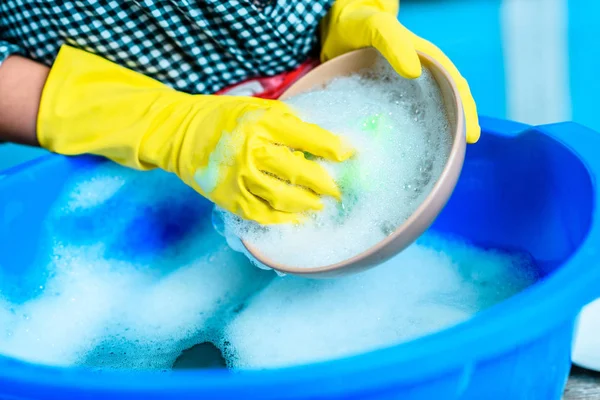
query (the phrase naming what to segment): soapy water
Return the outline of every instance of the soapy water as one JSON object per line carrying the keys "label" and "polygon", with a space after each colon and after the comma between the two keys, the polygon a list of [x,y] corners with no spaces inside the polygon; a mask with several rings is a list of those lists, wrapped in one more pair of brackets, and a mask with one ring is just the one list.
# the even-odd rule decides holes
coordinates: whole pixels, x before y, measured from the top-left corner
{"label": "soapy water", "polygon": [[[264,256],[280,264],[308,268],[335,264],[361,253],[384,239],[405,221],[425,199],[437,181],[446,163],[451,148],[451,133],[440,91],[430,72],[424,68],[422,76],[415,80],[404,79],[397,74],[385,59],[381,57],[372,69],[351,76],[334,79],[326,87],[296,96],[286,101],[305,121],[315,123],[345,139],[356,149],[356,154],[349,162],[335,163],[318,160],[330,173],[340,188],[343,196],[341,204],[332,198],[324,198],[325,209],[312,214],[308,222],[297,225],[262,226],[253,222],[243,220],[228,212],[223,212],[224,232],[230,243],[235,249],[246,253],[239,239],[245,240]],[[263,267],[258,261],[253,259],[259,267]]]}
{"label": "soapy water", "polygon": [[[47,282],[27,299],[18,303],[8,295],[0,300],[0,352],[29,361],[53,365],[84,365],[96,368],[169,369],[180,351],[210,337],[213,326],[221,326],[235,307],[270,280],[270,276],[250,266],[242,255],[233,252],[213,230],[209,219],[202,217],[204,211],[209,210],[209,204],[171,175],[158,171],[142,174],[110,165],[83,177],[76,177],[73,187],[57,203],[47,222],[48,250]],[[0,288],[0,294],[10,293],[9,288]],[[117,190],[115,182],[123,182]]]}
{"label": "soapy water", "polygon": [[530,259],[522,255],[477,249],[459,240],[450,240],[432,235],[428,235],[396,257],[380,266],[361,274],[334,280],[310,280],[287,276],[274,281],[260,293],[253,297],[250,303],[226,328],[223,337],[230,351],[226,353],[230,367],[242,369],[273,368],[326,360],[382,348],[418,337],[467,320],[475,314],[509,297],[532,283],[535,276]]}
{"label": "soapy water", "polygon": [[46,221],[47,257],[47,281],[24,300],[12,298],[10,288],[0,285],[0,353],[33,362],[52,365],[83,366],[95,369],[130,369],[169,370],[184,350],[206,342],[214,343],[221,351],[229,368],[237,369],[267,368],[317,361],[359,353],[396,344],[458,323],[518,292],[536,280],[535,268],[526,256],[478,249],[459,240],[427,234],[401,254],[379,267],[357,275],[334,280],[317,281],[288,276],[281,278],[252,266],[244,256],[231,250],[223,238],[212,229],[210,218],[211,205],[171,175],[160,171],[144,172],[132,171],[108,163],[73,178]]}

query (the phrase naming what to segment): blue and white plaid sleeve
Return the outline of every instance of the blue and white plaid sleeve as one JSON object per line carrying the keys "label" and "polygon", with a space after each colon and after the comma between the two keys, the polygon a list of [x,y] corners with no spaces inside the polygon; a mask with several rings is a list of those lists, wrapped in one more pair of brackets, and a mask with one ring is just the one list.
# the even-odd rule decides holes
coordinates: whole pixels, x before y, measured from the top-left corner
{"label": "blue and white plaid sleeve", "polygon": [[22,50],[16,45],[15,45],[3,40],[0,37],[0,65],[5,61],[8,56],[15,54],[23,54]]}
{"label": "blue and white plaid sleeve", "polygon": [[0,62],[15,53],[51,67],[61,46],[65,44],[90,52],[122,66],[155,79],[179,91],[196,94],[207,94],[217,92],[225,87],[252,77],[271,76],[293,69],[316,52],[318,46],[317,33],[318,25],[334,0],[299,0],[289,1],[267,0],[208,0],[204,1],[164,0],[159,1],[141,0],[0,0]]}

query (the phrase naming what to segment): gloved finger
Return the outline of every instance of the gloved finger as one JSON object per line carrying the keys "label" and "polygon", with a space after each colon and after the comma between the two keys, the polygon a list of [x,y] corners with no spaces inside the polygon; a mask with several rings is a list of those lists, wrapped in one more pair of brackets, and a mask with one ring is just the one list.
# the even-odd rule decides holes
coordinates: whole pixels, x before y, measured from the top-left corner
{"label": "gloved finger", "polygon": [[420,60],[411,40],[411,34],[393,15],[386,13],[375,13],[367,19],[366,26],[369,31],[371,46],[375,47],[386,59],[391,65],[397,73],[406,78],[411,79],[418,78],[422,72],[422,68]]}
{"label": "gloved finger", "polygon": [[319,196],[308,190],[281,180],[257,170],[244,178],[244,184],[248,191],[255,196],[265,201],[275,210],[290,213],[298,213],[313,210],[321,210],[324,206]]}
{"label": "gloved finger", "polygon": [[478,121],[477,107],[467,82],[462,76],[456,67],[448,57],[436,46],[430,42],[413,34],[413,41],[417,50],[428,55],[440,63],[448,72],[457,86],[463,106],[465,116],[466,128],[466,139],[468,143],[476,143],[480,136],[480,127]]}
{"label": "gloved finger", "polygon": [[307,152],[315,156],[338,162],[344,161],[351,157],[354,152],[352,148],[339,137],[315,124],[307,123],[301,120],[297,117],[290,112],[284,112],[280,115],[267,115],[263,122],[266,129],[272,133],[272,137],[274,141],[294,149]]}
{"label": "gloved finger", "polygon": [[307,160],[302,152],[298,151],[293,151],[286,147],[273,145],[266,145],[258,148],[255,151],[256,162],[259,169],[274,175],[292,184],[302,186],[310,189],[318,194],[328,195],[340,199],[342,195],[334,181],[323,166],[313,161]]}
{"label": "gloved finger", "polygon": [[472,144],[476,143],[479,139],[481,130],[479,125],[476,104],[466,81],[462,77],[462,82],[458,84],[458,90],[462,100],[465,117],[466,127],[466,137],[467,143]]}
{"label": "gloved finger", "polygon": [[245,203],[237,214],[244,219],[251,220],[263,225],[283,224],[288,223],[294,224],[303,222],[307,217],[297,213],[290,213],[276,210],[271,207],[269,203],[257,197],[253,197],[249,202]]}

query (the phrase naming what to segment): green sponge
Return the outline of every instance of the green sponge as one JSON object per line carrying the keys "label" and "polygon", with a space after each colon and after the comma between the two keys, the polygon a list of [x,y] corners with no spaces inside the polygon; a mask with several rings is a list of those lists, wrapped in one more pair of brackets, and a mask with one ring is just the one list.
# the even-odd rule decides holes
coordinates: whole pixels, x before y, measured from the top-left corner
{"label": "green sponge", "polygon": [[375,114],[364,119],[361,124],[362,131],[369,134],[373,137],[378,139],[387,137],[391,131],[391,124],[389,120],[385,115],[381,114]]}
{"label": "green sponge", "polygon": [[[370,165],[359,165],[356,159],[352,159],[345,162],[339,166],[339,172],[338,183],[342,192],[342,202],[338,203],[338,217],[341,222],[348,216],[356,204],[359,196],[362,191],[371,189],[375,183],[376,172],[370,170]],[[392,131],[392,125],[387,117],[382,114],[375,114],[364,119],[359,124],[360,130],[381,145],[385,144],[381,142],[390,135]]]}
{"label": "green sponge", "polygon": [[[354,158],[337,165],[339,172],[337,182],[342,192],[342,201],[337,204],[338,216],[339,222],[342,222],[350,213],[356,204],[359,194],[363,191],[372,188],[376,174],[369,170],[371,166],[365,165],[359,166],[358,161]],[[358,124],[361,131],[382,145],[381,141],[390,135],[392,125],[384,114],[375,114],[364,119]],[[305,158],[309,160],[315,160],[316,156],[304,151]]]}

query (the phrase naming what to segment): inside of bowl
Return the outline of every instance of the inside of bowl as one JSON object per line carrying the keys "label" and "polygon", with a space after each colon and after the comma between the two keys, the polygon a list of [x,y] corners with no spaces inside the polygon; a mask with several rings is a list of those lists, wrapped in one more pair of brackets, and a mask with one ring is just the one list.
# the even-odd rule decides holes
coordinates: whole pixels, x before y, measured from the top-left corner
{"label": "inside of bowl", "polygon": [[[429,226],[435,218],[452,192],[460,171],[464,155],[464,120],[456,89],[452,84],[449,76],[438,63],[425,54],[419,54],[424,68],[430,71],[440,90],[451,137],[451,150],[447,163],[436,187],[410,219],[396,229],[390,241],[382,242],[344,261],[310,268],[299,268],[295,265],[276,262],[265,255],[253,243],[244,241],[244,246],[252,258],[262,265],[284,273],[319,278],[329,278],[353,274],[378,265],[401,251],[415,241]],[[282,101],[307,92],[321,89],[334,79],[367,71],[374,66],[381,57],[380,53],[374,48],[365,48],[344,55],[321,65],[297,81],[281,96]]]}

